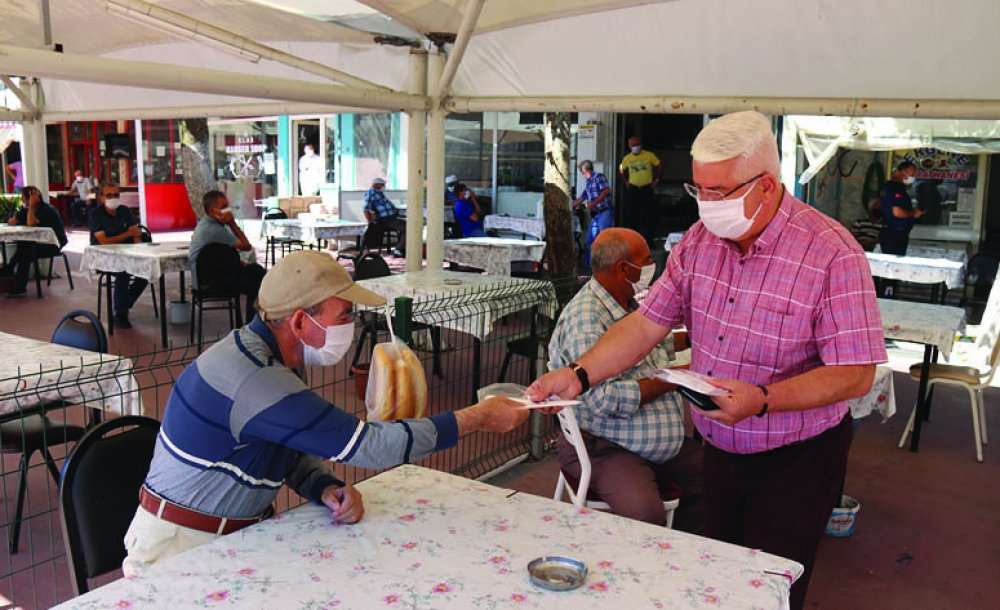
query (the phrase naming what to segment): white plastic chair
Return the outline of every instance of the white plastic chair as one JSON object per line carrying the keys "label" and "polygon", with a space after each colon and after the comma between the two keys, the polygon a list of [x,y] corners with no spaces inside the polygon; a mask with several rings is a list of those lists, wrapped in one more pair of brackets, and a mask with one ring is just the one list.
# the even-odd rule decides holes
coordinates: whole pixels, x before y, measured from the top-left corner
{"label": "white plastic chair", "polygon": [[[1000,341],[998,337],[1000,319],[994,319],[981,337],[989,346],[988,358],[984,358],[987,369],[984,373],[981,368],[974,366],[965,366],[949,364],[932,364],[929,369],[927,389],[928,394],[936,383],[961,387],[968,391],[970,399],[970,407],[977,461],[983,462],[982,447],[988,443],[987,425],[983,390],[989,387],[1000,363]],[[916,406],[914,406],[899,442],[899,448],[903,447],[909,435],[912,431],[916,415]],[[921,370],[921,363],[916,363],[910,367],[910,376],[919,381]]]}
{"label": "white plastic chair", "polygon": [[[557,415],[562,431],[566,439],[575,449],[580,467],[580,474],[578,487],[574,492],[562,471],[560,471],[553,499],[557,501],[562,501],[564,497],[568,497],[571,503],[577,508],[587,507],[595,510],[610,511],[610,506],[602,501],[587,499],[592,470],[591,464],[581,431],[572,408],[562,408]],[[679,504],[679,499],[663,501],[667,528],[672,528],[674,513]]]}

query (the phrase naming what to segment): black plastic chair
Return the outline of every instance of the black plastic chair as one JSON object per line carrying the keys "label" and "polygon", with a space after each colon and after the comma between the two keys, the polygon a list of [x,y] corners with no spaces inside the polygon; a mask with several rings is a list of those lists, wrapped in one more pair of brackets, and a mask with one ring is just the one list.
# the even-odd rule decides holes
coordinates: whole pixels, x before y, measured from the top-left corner
{"label": "black plastic chair", "polygon": [[508,342],[504,359],[501,366],[498,382],[504,382],[513,356],[519,356],[528,359],[530,368],[530,379],[536,379],[539,375],[538,367],[539,351],[541,349],[544,360],[548,360],[548,345],[554,326],[554,320],[543,314],[533,314],[531,322],[529,336]]}
{"label": "black plastic chair", "polygon": [[[305,244],[303,241],[290,238],[280,237],[267,237],[265,247],[265,268],[268,264],[268,252],[270,255],[270,265],[276,264],[276,247],[280,247],[282,256],[296,249],[305,249]],[[269,209],[264,214],[262,220],[277,220],[288,219],[286,212],[280,209]]]}
{"label": "black plastic chair", "polygon": [[[31,459],[35,452],[40,453],[56,484],[59,485],[59,471],[48,447],[60,444],[65,444],[79,440],[85,431],[83,427],[53,421],[46,416],[46,412],[71,405],[67,401],[56,401],[32,407],[23,417],[0,424],[0,453],[20,453],[19,480],[14,519],[9,529],[9,548],[11,555],[18,552],[20,530],[27,487],[28,471]],[[108,340],[100,321],[93,313],[83,310],[74,310],[64,316],[52,334],[51,342],[94,352],[107,353]],[[96,422],[99,412],[91,411],[91,421]],[[86,321],[77,320],[83,317]]]}
{"label": "black plastic chair", "polygon": [[[366,340],[370,341],[371,345],[369,352],[373,350],[378,340],[379,333],[388,333],[389,329],[381,312],[369,311],[361,311],[360,316],[362,323],[362,332],[357,344],[351,366],[357,366]],[[354,281],[390,276],[392,272],[385,260],[377,254],[367,253],[360,257],[355,264]],[[416,331],[429,330],[431,335],[433,354],[433,374],[442,377],[440,356],[441,350],[441,331],[439,327],[415,321],[412,329]]]}
{"label": "black plastic chair", "polygon": [[[118,274],[102,271],[98,271],[98,277],[97,292],[98,296],[97,313],[97,317],[100,318],[102,311],[102,304],[103,296],[105,291],[111,296],[114,291],[114,277]],[[148,285],[152,299],[154,314],[154,318],[158,318],[160,314],[157,301],[155,283],[150,281]],[[140,230],[140,240],[144,243],[152,243],[153,239],[151,231],[145,225],[138,225]],[[109,333],[114,334],[113,323],[109,323]],[[113,309],[113,304],[109,303],[108,307]],[[109,315],[109,319],[113,316]]]}
{"label": "black plastic chair", "polygon": [[60,517],[70,571],[76,595],[89,591],[88,579],[119,569],[126,556],[124,537],[139,505],[139,491],[147,475],[160,425],[155,419],[138,416],[126,416],[110,420],[90,430],[79,442],[66,461],[59,493]]}
{"label": "black plastic chair", "polygon": [[206,246],[200,251],[195,262],[197,273],[197,286],[192,286],[190,339],[193,343],[197,333],[197,344],[200,351],[203,340],[203,312],[208,311],[217,311],[228,310],[230,327],[234,329],[243,325],[240,295],[237,283],[241,265],[239,254],[233,247],[220,243],[214,243]]}
{"label": "black plastic chair", "polygon": [[52,257],[45,257],[50,260],[49,267],[49,271],[46,285],[50,287],[54,274],[55,257],[61,257],[63,261],[67,279],[71,290],[75,290],[72,274],[67,255],[63,252],[61,252],[57,255]]}
{"label": "black plastic chair", "polygon": [[369,223],[364,233],[359,239],[357,246],[338,250],[336,260],[346,259],[351,260],[353,264],[357,267],[358,261],[372,250],[375,249],[381,252],[380,244],[372,244],[376,239],[378,231],[373,223]]}

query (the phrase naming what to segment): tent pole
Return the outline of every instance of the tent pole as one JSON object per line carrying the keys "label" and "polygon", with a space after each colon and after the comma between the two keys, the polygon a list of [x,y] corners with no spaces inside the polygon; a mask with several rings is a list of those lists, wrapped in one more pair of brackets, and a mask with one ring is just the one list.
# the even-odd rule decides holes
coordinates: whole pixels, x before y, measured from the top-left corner
{"label": "tent pole", "polygon": [[935,99],[920,100],[865,98],[779,98],[757,97],[703,97],[663,95],[659,96],[609,96],[469,97],[449,97],[444,104],[450,113],[495,112],[616,112],[672,114],[720,114],[742,110],[757,110],[765,114],[782,115],[812,115],[978,119],[995,120],[1000,118],[1000,100],[957,100]]}
{"label": "tent pole", "polygon": [[[423,261],[424,194],[425,184],[425,138],[427,113],[419,110],[413,110],[408,113],[409,119],[407,149],[407,188],[406,265],[407,271],[420,271]],[[411,50],[409,55],[410,67],[410,93],[417,95],[425,95],[428,77],[427,71],[428,55],[425,50]]]}
{"label": "tent pole", "polygon": [[23,111],[0,109],[0,120],[4,121],[21,122],[31,120],[31,114]]}
{"label": "tent pole", "polygon": [[[444,212],[444,181],[445,175],[444,156],[445,152],[444,129],[445,111],[438,99],[433,99],[429,113],[427,140],[427,268],[434,271],[441,271],[443,260]],[[428,57],[427,91],[437,91],[444,66],[445,55],[439,50]]]}
{"label": "tent pole", "polygon": [[164,24],[160,29],[177,37],[197,41],[214,42],[248,54],[294,67],[306,72],[348,85],[361,88],[369,88],[388,92],[393,90],[317,62],[311,61],[257,42],[249,38],[238,35],[210,24],[141,0],[107,0],[107,10],[117,16],[157,29],[159,24]]}
{"label": "tent pole", "polygon": [[[22,122],[23,139],[22,144],[22,163],[25,173],[25,184],[31,184],[37,187],[47,196],[49,185],[44,121],[40,116],[32,120]],[[26,89],[26,93],[36,109],[42,107],[41,86],[37,81],[29,82],[22,80],[22,84]]]}
{"label": "tent pole", "polygon": [[38,117],[39,113],[37,109],[21,86],[14,83],[10,77],[5,75],[0,75],[0,79],[7,88],[11,90],[20,102],[22,111],[29,114],[32,117]]}
{"label": "tent pole", "polygon": [[187,67],[161,63],[132,61],[31,49],[0,44],[0,73],[26,74],[38,77],[148,88],[152,89],[209,93],[250,98],[290,101],[396,111],[427,108],[427,98],[403,93],[359,89],[336,85],[210,69]]}
{"label": "tent pole", "polygon": [[455,43],[447,59],[439,85],[436,91],[436,97],[443,100],[450,91],[452,83],[460,63],[468,46],[470,39],[482,10],[485,0],[469,0]]}

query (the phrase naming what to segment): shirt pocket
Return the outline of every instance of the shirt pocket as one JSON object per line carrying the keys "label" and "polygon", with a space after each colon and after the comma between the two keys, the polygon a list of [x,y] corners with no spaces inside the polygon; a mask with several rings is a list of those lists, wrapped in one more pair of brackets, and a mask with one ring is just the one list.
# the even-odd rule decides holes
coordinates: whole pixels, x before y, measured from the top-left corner
{"label": "shirt pocket", "polygon": [[815,350],[812,346],[814,339],[811,312],[792,307],[786,302],[759,302],[752,313],[751,320],[751,339],[759,347],[754,350],[748,350],[758,365],[778,373],[795,366],[797,362],[807,359],[810,352]]}

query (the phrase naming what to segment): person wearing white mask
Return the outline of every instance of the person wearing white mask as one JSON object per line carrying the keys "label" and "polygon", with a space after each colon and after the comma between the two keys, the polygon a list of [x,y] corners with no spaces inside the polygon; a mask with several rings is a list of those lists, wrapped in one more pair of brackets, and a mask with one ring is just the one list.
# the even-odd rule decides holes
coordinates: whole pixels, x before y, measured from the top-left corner
{"label": "person wearing white mask", "polygon": [[884,226],[880,233],[880,244],[882,252],[890,254],[905,255],[908,247],[909,235],[916,220],[925,214],[922,209],[914,209],[908,189],[914,183],[917,169],[913,162],[904,161],[898,165],[888,181],[883,186],[880,193],[880,205]]}
{"label": "person wearing white mask", "polygon": [[[102,245],[128,243],[141,243],[142,233],[137,221],[128,207],[122,205],[119,187],[113,183],[101,187],[97,192],[97,205],[91,213],[89,221],[90,241],[92,245]],[[115,325],[121,328],[131,328],[129,312],[149,283],[144,279],[132,276],[124,271],[113,276],[114,287],[113,308]]]}
{"label": "person wearing white mask", "polygon": [[333,462],[383,470],[455,446],[460,436],[477,431],[505,433],[524,423],[529,413],[519,403],[499,396],[465,408],[424,418],[389,422],[364,422],[311,390],[301,378],[304,367],[326,367],[338,363],[350,349],[355,330],[353,306],[384,306],[384,298],[354,283],[347,271],[325,252],[299,251],[286,256],[265,275],[257,302],[258,316],[205,351],[180,374],[170,391],[150,467],[140,494],[140,504],[124,540],[127,555],[122,568],[126,576],[139,575],[147,566],[270,517],[270,506],[285,483],[306,499],[329,508],[334,523],[355,523],[364,516],[361,493],[333,475]]}
{"label": "person wearing white mask", "polygon": [[298,160],[299,182],[300,194],[303,196],[314,196],[319,194],[320,188],[324,181],[324,168],[323,159],[315,151],[313,144],[306,144],[303,150],[303,154]]}
{"label": "person wearing white mask", "polygon": [[[685,442],[682,404],[672,385],[655,378],[655,370],[671,366],[675,351],[686,349],[686,333],[678,332],[659,343],[639,362],[619,375],[598,385],[581,397],[582,404],[574,408],[587,445],[592,468],[589,491],[609,504],[613,513],[659,525],[665,522],[664,499],[678,498],[678,484],[684,491],[684,511],[688,510],[697,492],[698,467],[691,467],[692,457],[697,457],[698,447],[694,441]],[[549,344],[549,368],[556,369],[566,366],[587,352],[613,324],[638,307],[635,297],[645,293],[654,275],[655,265],[646,242],[638,232],[622,228],[609,228],[601,232],[592,244],[591,259],[593,277],[566,306],[559,318]],[[574,487],[580,476],[580,467],[574,448],[560,436],[559,455],[561,469]],[[678,514],[678,526],[688,526]]]}
{"label": "person wearing white mask", "polygon": [[200,289],[214,289],[226,292],[234,292],[246,296],[246,321],[252,318],[259,288],[265,274],[264,268],[257,263],[242,262],[237,269],[224,268],[220,265],[210,265],[215,277],[199,279],[197,272],[198,258],[204,248],[210,244],[218,243],[231,247],[240,253],[252,250],[252,246],[236,221],[226,195],[219,190],[211,190],[203,196],[202,203],[205,214],[198,222],[192,235],[189,251],[189,265],[192,275],[192,285]]}
{"label": "person wearing white mask", "polygon": [[691,371],[707,376],[723,393],[712,398],[717,410],[691,408],[691,418],[704,440],[704,535],[785,557],[805,565],[805,573],[792,585],[790,607],[802,609],[818,545],[842,488],[853,431],[848,401],[869,392],[877,364],[887,360],[878,304],[865,252],[842,224],[793,197],[781,184],[777,143],[768,118],[754,111],[727,114],[710,122],[692,143],[693,183],[687,189],[696,197],[701,218],[672,250],[665,269],[639,308],[611,327],[593,348],[566,367],[544,375],[528,388],[529,397],[557,395],[569,399],[632,366],[682,323],[691,333]]}

